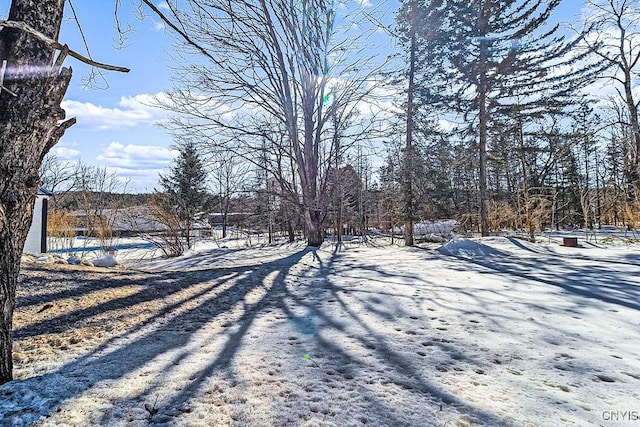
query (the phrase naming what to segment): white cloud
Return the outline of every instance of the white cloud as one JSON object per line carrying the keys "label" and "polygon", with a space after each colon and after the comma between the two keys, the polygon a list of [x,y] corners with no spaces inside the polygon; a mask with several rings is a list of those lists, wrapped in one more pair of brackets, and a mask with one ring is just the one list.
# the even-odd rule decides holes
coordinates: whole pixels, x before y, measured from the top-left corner
{"label": "white cloud", "polygon": [[[152,19],[153,28],[154,30],[163,32],[166,30],[166,26],[164,22],[160,21],[156,21],[155,19]],[[166,1],[162,1],[160,2],[156,2],[155,5],[157,8],[163,10],[170,13],[171,9]]]}
{"label": "white cloud", "polygon": [[179,154],[177,150],[173,150],[166,147],[150,145],[141,145],[129,144],[125,145],[119,142],[112,142],[107,146],[101,148],[100,154],[96,157],[96,161],[102,166],[106,167],[108,171],[115,173],[123,182],[127,182],[127,191],[152,191],[157,185],[158,179],[158,175],[165,172],[175,157]]}
{"label": "white cloud", "polygon": [[76,160],[80,158],[80,151],[75,149],[62,146],[56,146],[50,151],[59,159],[65,161],[72,160]]}
{"label": "white cloud", "polygon": [[125,145],[119,142],[112,142],[108,146],[103,148],[100,154],[95,158],[100,162],[106,166],[126,170],[140,171],[141,170],[164,170],[174,158],[178,155],[178,151],[170,149],[166,147],[149,145],[139,145],[131,144]]}
{"label": "white cloud", "polygon": [[76,117],[78,122],[78,127],[88,128],[94,130],[114,130],[132,127],[142,124],[153,124],[167,119],[170,113],[160,108],[154,106],[156,97],[160,98],[167,97],[163,92],[155,95],[146,94],[142,94],[131,97],[122,97],[118,103],[118,107],[110,108],[97,105],[90,102],[82,102],[71,100],[66,100],[62,102],[62,107],[67,111],[67,117]]}

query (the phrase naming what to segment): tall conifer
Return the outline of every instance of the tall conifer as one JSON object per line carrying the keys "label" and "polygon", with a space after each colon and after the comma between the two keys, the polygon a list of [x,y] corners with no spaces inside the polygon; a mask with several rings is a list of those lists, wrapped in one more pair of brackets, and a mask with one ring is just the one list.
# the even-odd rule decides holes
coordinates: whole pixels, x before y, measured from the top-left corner
{"label": "tall conifer", "polygon": [[576,49],[581,39],[565,40],[559,25],[551,26],[548,21],[561,0],[543,2],[536,0],[411,0],[413,7],[424,10],[416,16],[431,17],[420,21],[407,20],[405,25],[414,25],[416,33],[421,37],[429,53],[423,57],[430,59],[421,68],[429,71],[433,79],[421,80],[416,102],[438,105],[463,117],[468,126],[476,135],[478,163],[480,214],[480,228],[482,235],[489,235],[487,173],[487,149],[490,127],[495,126],[494,119],[517,111],[519,116],[539,116],[559,112],[576,103],[575,97],[578,91],[590,82],[601,67],[594,63],[588,63],[588,53]]}

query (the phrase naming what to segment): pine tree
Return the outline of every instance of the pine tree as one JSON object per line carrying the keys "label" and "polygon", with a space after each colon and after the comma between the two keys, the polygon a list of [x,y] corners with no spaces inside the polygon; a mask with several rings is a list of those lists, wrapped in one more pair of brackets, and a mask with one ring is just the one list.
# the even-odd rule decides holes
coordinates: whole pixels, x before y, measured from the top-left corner
{"label": "pine tree", "polygon": [[167,208],[175,213],[179,221],[182,234],[187,246],[191,248],[193,244],[191,233],[194,223],[207,217],[213,205],[213,199],[207,191],[207,172],[200,156],[193,143],[189,142],[179,146],[179,155],[175,160],[167,175],[159,178],[160,185],[165,196],[164,202]]}
{"label": "pine tree", "polygon": [[[406,102],[404,106],[405,143],[401,153],[401,186],[403,205],[401,210],[404,221],[405,246],[410,246],[414,244],[413,228],[416,221],[420,219],[420,211],[425,188],[423,175],[425,160],[418,135],[425,134],[425,125],[430,125],[433,110],[429,112],[440,100],[440,94],[445,92],[435,84],[444,80],[435,78],[438,68],[430,65],[439,44],[435,43],[433,29],[440,16],[438,7],[442,2],[438,0],[429,1],[417,0],[410,0],[403,3],[396,17],[399,41],[406,51],[407,69],[401,73],[401,79],[406,81]],[[430,82],[426,87],[423,82]]]}
{"label": "pine tree", "polygon": [[[588,54],[574,49],[581,39],[565,42],[558,25],[549,28],[547,22],[561,0],[553,0],[546,3],[535,0],[421,0],[412,1],[424,10],[420,16],[439,18],[422,21],[416,31],[427,42],[432,60],[427,64],[434,78],[441,78],[450,84],[447,96],[434,96],[434,90],[417,91],[427,97],[425,103],[439,103],[451,112],[462,115],[476,136],[481,234],[487,236],[489,232],[488,214],[487,151],[490,130],[495,120],[516,110],[520,116],[533,117],[561,111],[574,103],[574,94],[595,76],[600,69],[598,64],[583,65]],[[423,81],[424,87],[440,84],[428,79]]]}

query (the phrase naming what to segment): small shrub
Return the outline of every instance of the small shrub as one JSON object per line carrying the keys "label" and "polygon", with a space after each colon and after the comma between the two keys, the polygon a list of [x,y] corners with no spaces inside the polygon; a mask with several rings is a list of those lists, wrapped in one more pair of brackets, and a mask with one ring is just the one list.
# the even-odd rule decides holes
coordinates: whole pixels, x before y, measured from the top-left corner
{"label": "small shrub", "polygon": [[49,212],[47,219],[47,231],[49,247],[53,249],[66,249],[71,253],[73,246],[79,221],[77,217],[67,212],[62,211],[58,212]]}

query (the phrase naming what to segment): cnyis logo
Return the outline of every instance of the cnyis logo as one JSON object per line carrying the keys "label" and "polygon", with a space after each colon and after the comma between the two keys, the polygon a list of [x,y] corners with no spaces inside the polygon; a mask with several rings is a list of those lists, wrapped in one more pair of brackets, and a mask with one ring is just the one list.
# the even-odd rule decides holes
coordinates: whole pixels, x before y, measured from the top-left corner
{"label": "cnyis logo", "polygon": [[640,421],[640,411],[631,411],[627,410],[627,411],[616,410],[614,411],[603,411],[602,418],[606,421]]}

